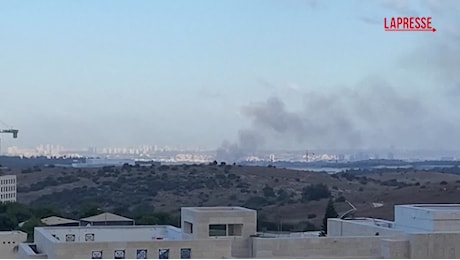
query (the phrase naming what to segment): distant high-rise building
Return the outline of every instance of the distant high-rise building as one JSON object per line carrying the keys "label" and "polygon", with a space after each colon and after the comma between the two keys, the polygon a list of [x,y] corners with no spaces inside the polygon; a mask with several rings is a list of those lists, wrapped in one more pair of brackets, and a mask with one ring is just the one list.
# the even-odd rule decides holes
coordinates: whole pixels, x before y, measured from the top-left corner
{"label": "distant high-rise building", "polygon": [[88,153],[92,154],[93,155],[97,153],[97,148],[95,147],[88,147]]}
{"label": "distant high-rise building", "polygon": [[16,202],[17,194],[17,192],[16,175],[2,175],[4,176],[0,176],[0,202]]}

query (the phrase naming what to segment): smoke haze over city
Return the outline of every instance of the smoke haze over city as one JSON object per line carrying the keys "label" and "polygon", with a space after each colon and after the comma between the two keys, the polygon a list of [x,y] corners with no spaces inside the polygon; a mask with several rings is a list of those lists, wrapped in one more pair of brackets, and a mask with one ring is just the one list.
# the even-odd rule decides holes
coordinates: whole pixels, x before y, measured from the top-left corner
{"label": "smoke haze over city", "polygon": [[[151,144],[218,149],[223,158],[261,149],[321,149],[362,149],[395,147],[407,149],[456,149],[460,144],[457,137],[460,127],[458,98],[460,94],[460,20],[455,16],[460,10],[460,4],[455,1],[288,1],[258,0],[252,1],[176,1],[172,2],[140,1],[78,1],[71,4],[55,1],[18,3],[13,1],[0,3],[0,46],[2,53],[0,60],[0,119],[21,130],[20,139],[1,138],[5,145],[31,146],[43,143],[53,143],[74,147]],[[382,24],[383,18],[401,15],[431,16],[436,32],[384,32]]]}

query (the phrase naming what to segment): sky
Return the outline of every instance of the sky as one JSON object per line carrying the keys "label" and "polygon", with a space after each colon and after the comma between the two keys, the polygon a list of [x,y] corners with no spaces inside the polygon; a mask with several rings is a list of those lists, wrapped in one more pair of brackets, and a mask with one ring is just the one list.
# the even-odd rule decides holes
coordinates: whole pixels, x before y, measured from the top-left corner
{"label": "sky", "polygon": [[[459,145],[460,123],[456,98],[460,97],[459,19],[455,15],[460,9],[456,1],[405,0],[389,1],[346,0],[342,1],[286,0],[220,0],[129,1],[101,0],[10,1],[0,0],[0,121],[21,130],[18,140],[5,135],[1,136],[3,143],[12,146],[34,146],[40,144],[60,144],[67,147],[122,146],[149,144],[176,146],[187,148],[259,149],[266,148],[361,148],[384,147],[453,149]],[[436,32],[384,32],[383,17],[408,16],[431,16]]]}

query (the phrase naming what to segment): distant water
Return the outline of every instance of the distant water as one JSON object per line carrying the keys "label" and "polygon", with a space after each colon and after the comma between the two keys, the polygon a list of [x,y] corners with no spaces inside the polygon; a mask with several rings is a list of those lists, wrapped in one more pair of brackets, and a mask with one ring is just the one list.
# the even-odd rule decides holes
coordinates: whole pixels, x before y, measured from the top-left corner
{"label": "distant water", "polygon": [[385,166],[363,167],[345,167],[341,168],[327,167],[287,167],[286,169],[296,170],[303,171],[322,172],[326,172],[330,174],[335,174],[343,171],[350,170],[369,169],[367,170],[378,169],[401,169],[405,168],[408,169],[413,168],[419,170],[432,170],[438,168],[447,168],[456,167],[453,165],[431,165],[415,166],[411,165],[399,166],[389,166]]}
{"label": "distant water", "polygon": [[339,172],[351,169],[353,168],[341,168],[323,167],[287,167],[286,169],[296,170],[303,171],[323,172],[326,172],[330,174],[334,174]]}

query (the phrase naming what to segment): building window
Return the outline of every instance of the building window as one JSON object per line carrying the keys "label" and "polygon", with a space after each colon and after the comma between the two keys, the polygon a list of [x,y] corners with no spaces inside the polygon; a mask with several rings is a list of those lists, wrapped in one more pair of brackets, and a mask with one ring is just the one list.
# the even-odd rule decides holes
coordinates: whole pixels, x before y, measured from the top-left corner
{"label": "building window", "polygon": [[102,251],[92,251],[91,258],[92,259],[102,259],[103,254]]}
{"label": "building window", "polygon": [[227,225],[223,224],[218,224],[216,225],[209,225],[209,236],[226,236],[227,234]]}
{"label": "building window", "polygon": [[125,250],[115,250],[114,253],[114,258],[117,259],[124,259],[125,257]]}
{"label": "building window", "polygon": [[242,231],[243,225],[241,224],[229,224],[228,227],[228,235],[231,236],[242,236]]}
{"label": "building window", "polygon": [[136,254],[136,259],[147,259],[147,249],[137,249]]}
{"label": "building window", "polygon": [[189,248],[181,248],[181,259],[190,259],[191,257],[191,249]]}
{"label": "building window", "polygon": [[66,234],[66,242],[75,242],[75,234]]}
{"label": "building window", "polygon": [[169,259],[169,249],[159,249],[159,256],[158,254],[159,259]]}
{"label": "building window", "polygon": [[185,221],[184,222],[184,232],[188,234],[193,234],[193,224],[189,222]]}
{"label": "building window", "polygon": [[87,233],[89,234],[85,234],[85,240],[86,242],[90,241],[93,242],[95,241],[94,237],[95,239],[95,235],[92,233]]}

